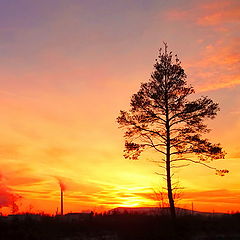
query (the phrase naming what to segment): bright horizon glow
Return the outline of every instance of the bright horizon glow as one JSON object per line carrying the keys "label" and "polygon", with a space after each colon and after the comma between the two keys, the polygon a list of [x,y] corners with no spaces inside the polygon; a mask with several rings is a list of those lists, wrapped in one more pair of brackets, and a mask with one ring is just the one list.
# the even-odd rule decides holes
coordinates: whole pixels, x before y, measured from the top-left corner
{"label": "bright horizon glow", "polygon": [[159,206],[155,199],[154,190],[165,188],[165,182],[157,175],[153,173],[160,170],[151,160],[157,156],[145,153],[139,161],[131,161],[123,158],[123,132],[119,129],[116,120],[119,110],[128,110],[131,96],[139,89],[140,83],[148,80],[153,69],[154,60],[163,41],[167,42],[170,50],[178,55],[186,72],[188,83],[192,85],[196,91],[194,98],[203,95],[207,95],[220,105],[221,110],[213,121],[207,122],[212,132],[205,136],[213,142],[220,142],[227,154],[225,160],[214,161],[213,165],[231,171],[224,177],[215,176],[214,172],[201,166],[192,165],[179,171],[176,178],[183,189],[182,198],[176,205],[188,208],[194,203],[194,209],[204,211],[227,212],[240,211],[240,143],[239,139],[240,127],[240,116],[239,17],[240,1],[234,0],[176,1],[134,0],[129,2],[105,0],[99,5],[99,1],[75,0],[70,1],[57,0],[36,2],[25,0],[14,1],[0,1],[0,102],[0,129],[1,133],[0,146],[0,212],[7,214],[11,212],[13,199],[17,202],[20,211],[44,212],[54,214],[60,210],[60,190],[56,177],[62,180],[66,186],[65,197],[65,213],[93,210],[98,212],[121,206]]}

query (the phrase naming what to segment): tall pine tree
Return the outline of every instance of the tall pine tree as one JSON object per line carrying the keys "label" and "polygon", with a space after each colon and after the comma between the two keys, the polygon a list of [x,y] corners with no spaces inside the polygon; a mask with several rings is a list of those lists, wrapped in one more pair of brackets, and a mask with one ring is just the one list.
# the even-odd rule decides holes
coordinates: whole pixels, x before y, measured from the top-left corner
{"label": "tall pine tree", "polygon": [[[130,111],[120,111],[120,116],[116,119],[120,125],[125,131],[125,146],[124,157],[135,160],[138,159],[142,151],[152,149],[164,157],[155,160],[164,166],[165,170],[169,204],[172,218],[175,219],[176,215],[173,193],[172,180],[172,167],[181,162],[188,162],[200,164],[216,170],[218,175],[223,175],[229,171],[225,170],[218,170],[208,164],[212,160],[224,158],[225,154],[222,148],[219,144],[213,144],[206,139],[202,135],[210,131],[204,123],[204,120],[214,118],[219,110],[218,104],[207,97],[202,97],[192,101],[187,98],[194,93],[194,89],[186,83],[186,75],[177,56],[168,51],[166,42],[164,44],[164,50],[160,49],[158,58],[154,66],[154,70],[149,81],[141,84],[139,91],[131,97]],[[198,157],[193,157],[194,154]]]}

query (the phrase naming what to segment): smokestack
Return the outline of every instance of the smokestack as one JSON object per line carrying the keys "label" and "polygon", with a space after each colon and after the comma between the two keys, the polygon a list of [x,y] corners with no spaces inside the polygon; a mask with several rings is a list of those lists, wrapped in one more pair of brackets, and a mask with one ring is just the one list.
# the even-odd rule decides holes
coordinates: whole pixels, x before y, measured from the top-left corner
{"label": "smokestack", "polygon": [[62,217],[64,212],[63,205],[63,190],[61,187],[61,215]]}
{"label": "smokestack", "polygon": [[60,177],[55,177],[58,181],[60,188],[60,196],[61,205],[60,207],[61,211],[60,213],[62,217],[64,213],[64,198],[63,200],[64,196],[64,192],[66,189],[65,183],[63,181]]}

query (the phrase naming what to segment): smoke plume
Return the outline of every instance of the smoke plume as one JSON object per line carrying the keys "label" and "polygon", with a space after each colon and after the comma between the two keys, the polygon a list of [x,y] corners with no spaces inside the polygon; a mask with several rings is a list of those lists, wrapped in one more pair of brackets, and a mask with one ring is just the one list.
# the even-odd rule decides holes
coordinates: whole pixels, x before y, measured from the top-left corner
{"label": "smoke plume", "polygon": [[56,177],[57,180],[61,189],[63,192],[66,191],[66,185],[63,180],[62,178],[58,177]]}
{"label": "smoke plume", "polygon": [[14,213],[18,212],[19,208],[16,202],[21,198],[21,196],[17,194],[13,193],[13,191],[8,187],[4,178],[2,174],[0,172],[0,209],[3,207],[7,207],[11,209],[11,212]]}

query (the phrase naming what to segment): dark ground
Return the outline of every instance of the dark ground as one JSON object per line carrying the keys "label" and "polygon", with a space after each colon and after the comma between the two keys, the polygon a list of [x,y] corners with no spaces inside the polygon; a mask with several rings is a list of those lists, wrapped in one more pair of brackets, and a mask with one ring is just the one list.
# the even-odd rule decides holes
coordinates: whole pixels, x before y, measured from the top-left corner
{"label": "dark ground", "polygon": [[101,240],[175,240],[240,240],[240,213],[218,216],[181,216],[177,218],[175,230],[173,228],[170,218],[167,216],[156,216],[136,215],[124,213],[126,214],[107,215],[109,214],[101,215],[89,216],[89,218],[81,219],[68,219],[60,217],[54,217],[43,215],[27,215],[23,218],[11,217],[10,219],[5,217],[0,217],[0,240]]}

